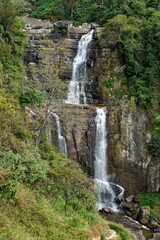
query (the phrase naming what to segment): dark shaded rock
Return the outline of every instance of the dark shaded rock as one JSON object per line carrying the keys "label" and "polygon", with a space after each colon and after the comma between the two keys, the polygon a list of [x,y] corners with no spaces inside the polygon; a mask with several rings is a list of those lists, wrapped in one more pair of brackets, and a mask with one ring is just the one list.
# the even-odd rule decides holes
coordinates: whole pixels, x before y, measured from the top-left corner
{"label": "dark shaded rock", "polygon": [[130,210],[134,208],[132,202],[127,202],[126,204],[126,208],[130,209]]}
{"label": "dark shaded rock", "polygon": [[139,216],[140,210],[140,208],[136,209],[135,208],[132,212],[132,218],[135,220],[137,220]]}
{"label": "dark shaded rock", "polygon": [[147,225],[149,221],[150,215],[150,210],[151,212],[150,207],[141,207],[140,212],[139,218],[139,222],[145,225]]}

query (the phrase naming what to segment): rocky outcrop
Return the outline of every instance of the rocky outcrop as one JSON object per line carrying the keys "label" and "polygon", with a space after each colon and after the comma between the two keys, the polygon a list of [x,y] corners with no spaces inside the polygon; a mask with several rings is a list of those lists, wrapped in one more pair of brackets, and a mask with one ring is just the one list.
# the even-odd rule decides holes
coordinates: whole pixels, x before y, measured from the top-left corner
{"label": "rocky outcrop", "polygon": [[68,157],[74,161],[78,162],[81,165],[85,172],[87,172],[90,176],[94,176],[94,159],[95,137],[95,123],[96,109],[95,107],[85,106],[74,106],[68,105],[67,109],[65,106],[65,111],[62,110],[58,112],[61,122],[63,136],[65,137],[67,143]]}
{"label": "rocky outcrop", "polygon": [[116,174],[116,178],[119,183],[129,191],[139,191],[146,192],[149,187],[154,192],[154,186],[150,184],[149,186],[147,180],[149,167],[150,166],[151,158],[147,148],[147,143],[151,138],[151,130],[147,116],[145,112],[137,108],[134,103],[132,103],[126,100],[117,100],[117,106],[112,105],[109,112],[109,117],[108,121],[109,129],[109,145],[108,147],[110,163],[112,167],[113,172]]}

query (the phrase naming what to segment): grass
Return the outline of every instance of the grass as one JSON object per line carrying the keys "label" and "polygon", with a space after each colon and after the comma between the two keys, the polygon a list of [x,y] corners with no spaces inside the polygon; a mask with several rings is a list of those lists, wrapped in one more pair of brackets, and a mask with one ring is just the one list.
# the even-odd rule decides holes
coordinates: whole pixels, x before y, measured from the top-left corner
{"label": "grass", "polygon": [[114,230],[115,230],[119,237],[119,240],[136,240],[135,236],[131,233],[125,228],[120,224],[115,223],[111,222],[110,221],[109,226],[110,228]]}
{"label": "grass", "polygon": [[141,207],[145,206],[149,206],[151,209],[151,216],[155,217],[156,218],[160,218],[160,193],[156,193],[158,194],[141,194],[139,195],[140,199],[140,205]]}
{"label": "grass", "polygon": [[[1,213],[0,218],[0,240],[38,240],[42,239],[53,240],[86,240],[90,239],[95,233],[98,230],[97,234],[101,234],[102,229],[108,229],[107,225],[98,215],[96,211],[91,213],[84,213],[84,210],[69,217],[66,217],[62,206],[62,201],[59,199],[56,200],[49,197],[37,196],[34,191],[21,185],[16,200],[15,204],[8,203],[4,200],[0,200],[0,209]],[[88,218],[92,218],[89,225]],[[55,202],[56,202],[56,206],[54,207]]]}

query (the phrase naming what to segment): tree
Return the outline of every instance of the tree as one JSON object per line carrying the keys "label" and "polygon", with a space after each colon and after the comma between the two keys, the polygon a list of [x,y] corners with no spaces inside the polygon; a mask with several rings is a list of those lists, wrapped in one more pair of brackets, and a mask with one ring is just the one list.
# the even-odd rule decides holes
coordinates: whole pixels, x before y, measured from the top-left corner
{"label": "tree", "polygon": [[78,168],[75,163],[71,162],[71,160],[67,160],[69,161],[64,163],[58,164],[52,163],[51,169],[49,171],[50,186],[50,190],[52,194],[54,193],[55,189],[62,194],[64,201],[64,207],[66,216],[68,216],[74,213],[77,209],[81,201],[82,203],[88,205],[93,208],[95,202],[95,198],[92,191],[93,191],[93,185],[87,176],[83,173],[81,169]]}
{"label": "tree", "polygon": [[5,31],[9,31],[12,30],[15,23],[16,13],[14,6],[11,1],[12,0],[0,0],[0,25],[2,25]]}

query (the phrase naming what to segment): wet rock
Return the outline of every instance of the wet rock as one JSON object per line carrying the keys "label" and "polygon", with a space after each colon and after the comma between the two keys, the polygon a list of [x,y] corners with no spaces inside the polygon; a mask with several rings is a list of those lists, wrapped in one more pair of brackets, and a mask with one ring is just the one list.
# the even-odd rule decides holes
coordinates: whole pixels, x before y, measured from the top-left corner
{"label": "wet rock", "polygon": [[145,225],[147,225],[149,221],[150,213],[151,212],[150,207],[141,207],[140,211],[139,222]]}

